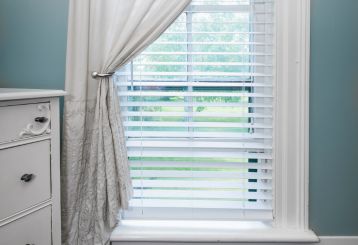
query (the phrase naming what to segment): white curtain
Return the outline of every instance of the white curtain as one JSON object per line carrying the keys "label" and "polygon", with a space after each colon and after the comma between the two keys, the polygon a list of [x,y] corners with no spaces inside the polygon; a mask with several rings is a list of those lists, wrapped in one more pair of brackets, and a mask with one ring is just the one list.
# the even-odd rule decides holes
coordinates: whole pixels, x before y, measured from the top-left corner
{"label": "white curtain", "polygon": [[127,207],[132,190],[125,144],[124,132],[121,120],[116,89],[110,77],[93,79],[90,74],[94,71],[101,73],[109,73],[113,72],[125,64],[157,38],[171,24],[190,2],[189,0],[70,0],[66,74],[66,89],[69,94],[65,99],[62,154],[62,221],[63,243],[70,245],[78,245],[107,244],[110,232],[116,226],[119,209]]}

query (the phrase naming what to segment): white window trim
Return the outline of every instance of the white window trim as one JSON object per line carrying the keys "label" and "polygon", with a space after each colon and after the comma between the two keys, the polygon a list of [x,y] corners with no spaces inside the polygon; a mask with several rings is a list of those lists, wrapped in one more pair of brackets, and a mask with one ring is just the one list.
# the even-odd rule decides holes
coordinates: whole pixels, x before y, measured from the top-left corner
{"label": "white window trim", "polygon": [[276,83],[276,121],[275,129],[281,129],[275,131],[274,153],[275,155],[275,213],[275,227],[280,228],[288,228],[302,230],[308,230],[308,195],[309,157],[308,153],[309,149],[309,75],[310,49],[310,0],[297,0],[293,1],[281,0],[276,0],[277,53],[276,58]]}
{"label": "white window trim", "polygon": [[308,205],[309,147],[309,72],[310,50],[310,0],[296,0],[292,1],[282,0],[276,0],[276,10],[275,14],[277,47],[276,54],[276,82],[275,129],[274,138],[274,156],[275,160],[274,173],[275,184],[274,222],[272,226],[268,225],[261,226],[251,222],[236,222],[237,227],[247,224],[245,229],[223,229],[227,223],[219,221],[213,221],[213,227],[219,227],[215,229],[196,228],[186,229],[181,229],[180,224],[184,222],[190,227],[195,221],[169,221],[178,223],[163,229],[162,225],[154,222],[150,223],[150,228],[145,228],[149,221],[140,221],[130,224],[124,222],[112,233],[111,240],[119,242],[128,241],[152,242],[157,241],[166,242],[281,242],[319,242],[318,238],[308,227]]}

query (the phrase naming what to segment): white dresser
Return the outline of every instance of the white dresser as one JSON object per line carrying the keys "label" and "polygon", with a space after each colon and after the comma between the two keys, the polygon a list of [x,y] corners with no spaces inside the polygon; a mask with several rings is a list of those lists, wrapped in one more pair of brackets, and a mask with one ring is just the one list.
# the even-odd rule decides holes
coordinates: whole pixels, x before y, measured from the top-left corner
{"label": "white dresser", "polygon": [[61,245],[60,192],[60,168],[59,104],[59,96],[65,95],[65,91],[57,90],[2,89],[0,89],[0,245]]}

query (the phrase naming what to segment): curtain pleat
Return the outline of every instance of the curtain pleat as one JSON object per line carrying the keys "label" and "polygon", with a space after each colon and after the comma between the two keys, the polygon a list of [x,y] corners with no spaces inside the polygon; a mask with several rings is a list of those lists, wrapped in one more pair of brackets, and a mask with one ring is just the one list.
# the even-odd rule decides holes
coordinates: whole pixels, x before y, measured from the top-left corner
{"label": "curtain pleat", "polygon": [[191,0],[94,0],[84,1],[70,0],[66,71],[66,89],[69,94],[65,99],[64,112],[61,173],[62,187],[62,224],[63,244],[74,245],[97,245],[108,244],[110,233],[116,225],[119,210],[127,208],[132,191],[123,125],[120,115],[120,103],[115,85],[110,77],[95,79],[89,75],[94,71],[101,73],[113,72],[127,63],[146,47],[152,43],[180,14]]}

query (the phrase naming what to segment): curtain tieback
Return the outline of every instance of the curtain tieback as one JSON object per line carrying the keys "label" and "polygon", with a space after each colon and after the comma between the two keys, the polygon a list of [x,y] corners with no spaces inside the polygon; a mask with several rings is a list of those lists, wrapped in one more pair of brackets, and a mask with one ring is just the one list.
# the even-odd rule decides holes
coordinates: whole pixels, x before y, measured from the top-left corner
{"label": "curtain tieback", "polygon": [[94,72],[91,73],[92,78],[96,79],[97,78],[109,77],[113,75],[114,73],[115,72],[103,73],[99,73],[94,71]]}

